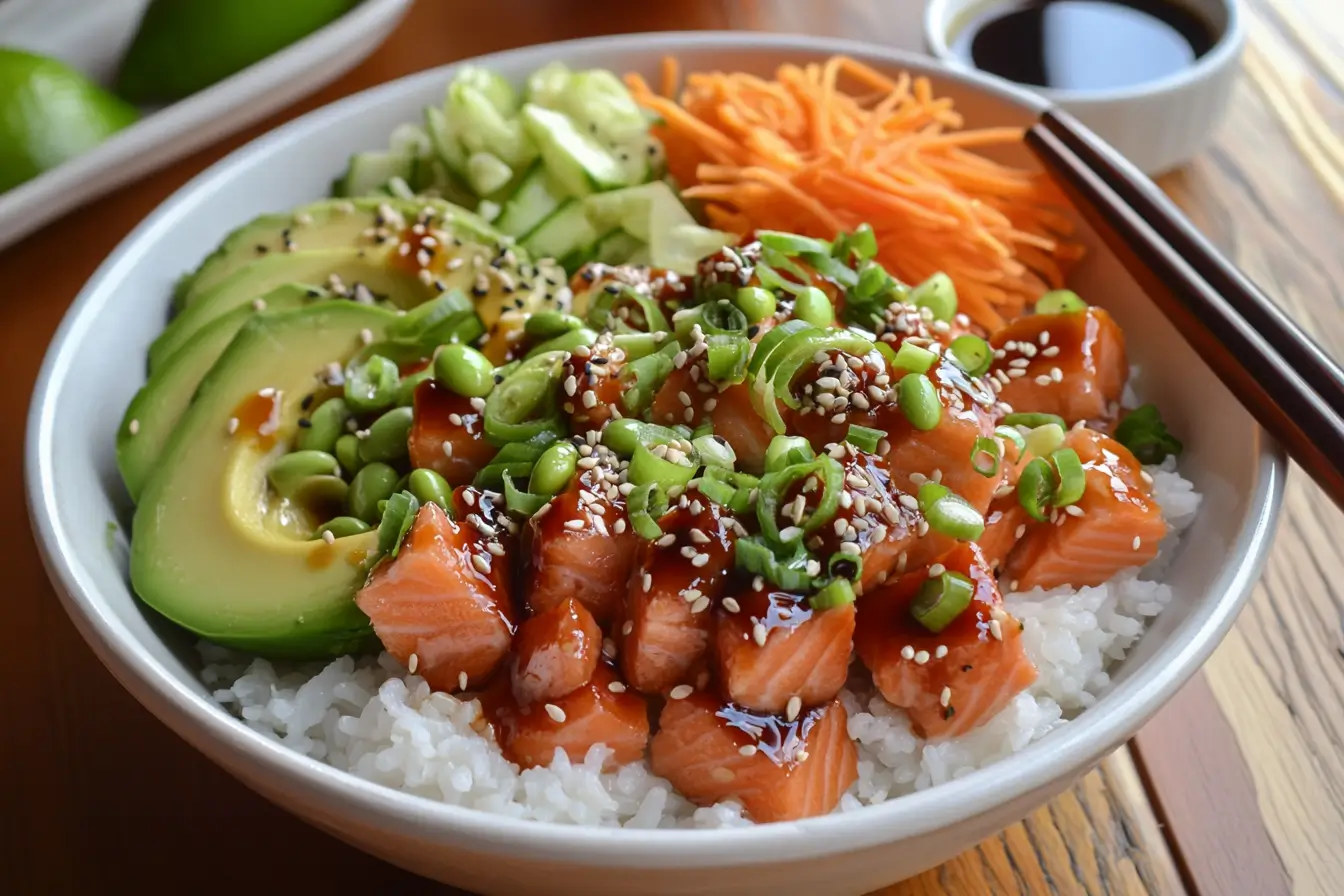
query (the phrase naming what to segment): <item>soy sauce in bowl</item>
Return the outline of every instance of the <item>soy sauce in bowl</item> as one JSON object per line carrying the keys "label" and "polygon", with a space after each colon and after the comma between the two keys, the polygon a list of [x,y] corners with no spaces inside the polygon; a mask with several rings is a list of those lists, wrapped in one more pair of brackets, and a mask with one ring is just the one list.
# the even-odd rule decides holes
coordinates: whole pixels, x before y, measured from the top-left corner
{"label": "soy sauce in bowl", "polygon": [[997,5],[962,28],[952,42],[952,51],[978,69],[1021,84],[1063,91],[1100,91],[1130,87],[1168,77],[1190,67],[1213,47],[1217,37],[1209,23],[1176,0],[1030,0]]}

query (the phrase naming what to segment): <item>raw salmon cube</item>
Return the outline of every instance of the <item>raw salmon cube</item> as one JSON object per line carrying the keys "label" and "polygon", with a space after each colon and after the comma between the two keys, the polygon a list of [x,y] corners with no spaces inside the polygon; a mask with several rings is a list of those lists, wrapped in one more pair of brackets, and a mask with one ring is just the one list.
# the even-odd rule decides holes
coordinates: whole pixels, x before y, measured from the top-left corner
{"label": "raw salmon cube", "polygon": [[1047,315],[1029,315],[1009,323],[992,334],[991,342],[997,353],[991,374],[1002,384],[1001,398],[1016,411],[1055,414],[1069,422],[1114,420],[1129,371],[1123,331],[1103,308],[1089,307],[1086,311]]}
{"label": "raw salmon cube", "polygon": [[586,684],[590,679],[597,665],[601,651],[602,633],[597,623],[581,602],[571,598],[528,620],[519,627],[514,643],[514,658],[512,666],[512,680],[514,693],[520,704],[527,705],[537,701],[561,697]]}
{"label": "raw salmon cube", "polygon": [[1083,496],[1076,504],[1052,512],[1052,522],[1032,527],[1008,557],[1004,578],[1014,591],[1070,585],[1078,587],[1102,584],[1122,569],[1144,565],[1156,556],[1159,544],[1168,530],[1140,463],[1127,448],[1105,435],[1089,429],[1073,429],[1066,435],[1065,446],[1077,452],[1085,470],[1086,484]]}
{"label": "raw salmon cube", "polygon": [[494,458],[497,448],[484,439],[483,405],[473,406],[472,401],[430,380],[420,384],[416,389],[413,402],[414,421],[408,443],[411,463],[415,467],[436,470],[454,487],[470,483],[477,473]]}
{"label": "raw salmon cube", "polygon": [[757,822],[787,821],[829,813],[857,777],[857,750],[847,731],[847,714],[837,700],[803,712],[792,723],[772,715],[755,715],[701,693],[668,702],[663,708],[650,750],[652,772],[667,779],[684,795],[701,806],[735,798]]}
{"label": "raw salmon cube", "polygon": [[572,433],[581,435],[591,431],[599,431],[613,416],[613,409],[618,407],[626,387],[618,376],[624,366],[624,352],[612,346],[609,334],[604,334],[592,347],[579,347],[564,363],[561,385],[561,408],[569,417]]}
{"label": "raw salmon cube", "polygon": [[994,500],[986,517],[986,528],[978,542],[989,568],[996,570],[1000,569],[1009,553],[1028,531],[1038,525],[1026,512],[1015,494],[1009,494]]}

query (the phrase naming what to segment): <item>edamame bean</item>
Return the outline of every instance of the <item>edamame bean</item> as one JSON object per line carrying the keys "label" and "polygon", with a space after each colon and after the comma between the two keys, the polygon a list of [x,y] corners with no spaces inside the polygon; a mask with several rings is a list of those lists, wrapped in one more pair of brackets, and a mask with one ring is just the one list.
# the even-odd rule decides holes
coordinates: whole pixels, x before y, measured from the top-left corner
{"label": "edamame bean", "polygon": [[348,474],[353,475],[363,466],[360,456],[360,440],[354,434],[346,433],[337,439],[334,448],[334,454],[341,466]]}
{"label": "edamame bean", "polygon": [[412,471],[409,476],[407,484],[409,490],[421,504],[434,503],[446,510],[450,509],[452,489],[443,476],[433,470],[424,468]]}
{"label": "edamame bean", "polygon": [[302,505],[320,517],[338,511],[345,506],[348,495],[348,485],[339,475],[321,475],[307,477],[301,481],[291,494],[290,499]]}
{"label": "edamame bean", "polygon": [[397,407],[384,413],[369,428],[365,437],[360,441],[360,459],[366,463],[377,461],[385,462],[398,460],[408,455],[408,439],[413,423],[413,409],[408,407]]}
{"label": "edamame bean", "polygon": [[567,441],[559,441],[547,448],[538,459],[532,469],[528,490],[534,494],[555,495],[567,488],[577,468],[579,453],[573,444]]}
{"label": "edamame bean", "polygon": [[290,453],[276,461],[268,473],[268,479],[277,493],[284,497],[290,497],[306,479],[316,476],[331,475],[339,476],[340,470],[339,465],[335,457],[326,452],[313,450],[303,450]]}
{"label": "edamame bean", "polygon": [[362,520],[349,516],[340,516],[332,519],[317,529],[313,540],[323,539],[324,532],[331,532],[333,537],[337,539],[360,534],[371,531],[371,526]]}
{"label": "edamame bean", "polygon": [[817,287],[807,287],[796,297],[793,313],[794,317],[805,321],[818,327],[829,327],[835,322],[834,309],[825,293]]}
{"label": "edamame bean", "polygon": [[911,373],[903,377],[899,382],[897,387],[899,406],[904,415],[916,429],[928,431],[936,428],[941,418],[942,406],[935,386],[927,375]]}
{"label": "edamame bean", "polygon": [[396,363],[380,355],[373,355],[363,363],[350,370],[344,388],[345,400],[350,409],[358,413],[378,411],[391,406],[395,401],[400,378]]}
{"label": "edamame bean", "polygon": [[618,454],[627,457],[633,454],[639,443],[644,424],[634,418],[622,418],[609,422],[603,431],[602,438],[603,444]]}
{"label": "edamame bean", "polygon": [[908,301],[918,307],[929,309],[935,320],[951,321],[957,312],[958,303],[955,285],[949,276],[943,272],[938,272],[914,288],[909,295]]}
{"label": "edamame bean", "polygon": [[342,398],[334,397],[325,401],[313,411],[308,420],[309,425],[300,427],[295,445],[302,450],[313,450],[332,453],[340,436],[346,432],[346,423],[351,416],[348,406]]}
{"label": "edamame bean", "polygon": [[433,366],[435,379],[446,387],[459,394],[468,397],[487,397],[494,386],[494,367],[482,353],[468,346],[460,344],[442,346],[436,357]]}
{"label": "edamame bean", "polygon": [[532,315],[527,320],[524,326],[524,330],[527,335],[540,340],[547,340],[583,326],[583,321],[575,316],[555,311],[543,311]]}
{"label": "edamame bean", "polygon": [[433,372],[432,367],[428,367],[402,379],[398,386],[395,402],[397,406],[413,406],[415,391],[420,384],[433,378]]}
{"label": "edamame bean", "polygon": [[745,315],[749,323],[755,324],[775,314],[777,303],[774,293],[761,287],[743,287],[738,289],[735,295],[734,303]]}
{"label": "edamame bean", "polygon": [[367,523],[376,523],[381,515],[377,503],[384,501],[394,493],[396,485],[400,477],[394,468],[383,462],[372,462],[358,471],[350,484],[347,502],[351,515]]}

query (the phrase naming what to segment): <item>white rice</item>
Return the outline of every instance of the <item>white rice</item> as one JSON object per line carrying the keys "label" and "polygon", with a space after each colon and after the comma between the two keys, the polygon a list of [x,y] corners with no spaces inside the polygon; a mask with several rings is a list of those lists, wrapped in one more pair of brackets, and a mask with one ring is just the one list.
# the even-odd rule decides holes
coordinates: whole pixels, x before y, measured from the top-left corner
{"label": "white rice", "polygon": [[[203,642],[203,682],[214,690],[214,698],[253,728],[295,750],[366,779],[432,799],[514,817],[570,824],[710,828],[749,824],[735,802],[697,809],[640,761],[606,774],[601,769],[608,750],[594,746],[582,764],[571,763],[559,749],[550,767],[522,770],[505,759],[480,719],[479,704],[430,690],[426,682],[390,657],[343,657],[327,664],[286,665],[239,655]],[[1103,586],[1007,594],[1006,606],[1024,625],[1024,648],[1040,670],[1036,683],[990,720],[965,736],[930,744],[916,737],[904,712],[891,706],[865,681],[856,677],[841,694],[859,754],[859,777],[836,811],[847,811],[954,779],[1024,748],[1096,701],[1109,683],[1108,668],[1121,659],[1172,597],[1169,587],[1154,580],[1172,554],[1179,532],[1192,522],[1201,498],[1171,460],[1146,469],[1154,480],[1154,495],[1173,531],[1155,561],[1143,570],[1124,571]]]}

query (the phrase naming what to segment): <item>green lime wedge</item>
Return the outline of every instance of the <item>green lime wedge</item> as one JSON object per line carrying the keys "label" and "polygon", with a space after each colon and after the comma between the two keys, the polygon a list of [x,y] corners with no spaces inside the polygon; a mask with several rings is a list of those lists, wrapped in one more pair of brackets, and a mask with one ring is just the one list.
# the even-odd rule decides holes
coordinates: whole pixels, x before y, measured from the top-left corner
{"label": "green lime wedge", "polygon": [[138,110],[105,90],[77,71],[56,60],[14,49],[0,48],[0,193],[5,191],[95,146],[117,131],[138,120]]}
{"label": "green lime wedge", "polygon": [[124,97],[136,103],[173,102],[199,91],[259,61],[340,17],[359,0],[153,0],[145,11],[135,37],[121,65],[115,89]]}

